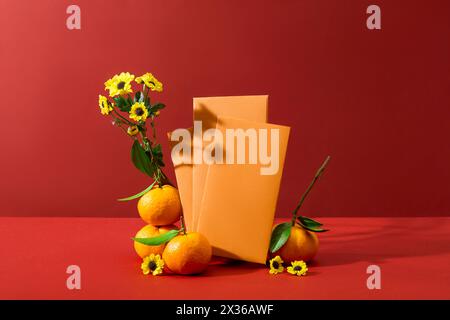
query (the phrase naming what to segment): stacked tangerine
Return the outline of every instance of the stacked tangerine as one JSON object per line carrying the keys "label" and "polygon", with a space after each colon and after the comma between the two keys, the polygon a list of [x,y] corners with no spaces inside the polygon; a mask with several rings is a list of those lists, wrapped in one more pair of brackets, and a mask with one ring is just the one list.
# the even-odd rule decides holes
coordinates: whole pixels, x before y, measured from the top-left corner
{"label": "stacked tangerine", "polygon": [[[186,233],[183,225],[179,234],[166,243],[152,246],[143,244],[135,241],[134,246],[136,253],[144,260],[143,265],[143,270],[147,270],[147,273],[152,272],[154,275],[160,273],[163,265],[168,268],[171,272],[188,275],[201,273],[207,268],[212,255],[212,249],[206,237],[196,232],[192,232]],[[182,207],[178,191],[177,189],[170,185],[165,185],[161,186],[156,185],[139,199],[137,207],[140,217],[148,224],[137,232],[135,238],[153,238],[164,234],[172,230],[177,230],[175,223],[179,221],[182,215]]]}

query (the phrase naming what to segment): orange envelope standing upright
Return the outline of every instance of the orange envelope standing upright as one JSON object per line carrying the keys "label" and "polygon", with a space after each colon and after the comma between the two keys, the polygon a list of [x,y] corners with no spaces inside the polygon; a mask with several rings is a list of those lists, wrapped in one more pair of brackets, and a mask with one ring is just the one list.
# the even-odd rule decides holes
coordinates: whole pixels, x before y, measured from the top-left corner
{"label": "orange envelope standing upright", "polygon": [[[181,202],[183,210],[183,214],[187,230],[193,230],[192,222],[193,218],[192,207],[192,163],[183,163],[181,158],[183,154],[176,155],[171,155],[178,187]],[[173,147],[179,142],[171,140],[172,133],[171,131],[168,135],[170,150],[172,151]],[[189,128],[188,130],[192,137],[193,129]],[[191,148],[192,146],[192,139],[191,140]],[[191,149],[191,155],[192,153],[192,147]]]}
{"label": "orange envelope standing upright", "polygon": [[[246,164],[214,164],[210,166],[207,174],[203,199],[198,224],[198,231],[207,237],[213,247],[213,254],[224,257],[258,263],[265,263],[267,256],[284,162],[288,141],[290,129],[289,127],[237,119],[219,117],[217,127],[225,138],[227,129],[254,129],[259,133],[261,129],[266,129],[268,134],[267,145],[262,147],[260,136],[258,136],[258,156],[265,148],[269,156],[271,151],[273,143],[279,143],[278,154],[270,156],[274,157],[278,156],[278,163],[277,170],[267,175],[260,173],[269,166],[261,164],[259,159],[257,164],[249,164],[247,160]],[[278,132],[279,138],[274,141],[270,138],[273,129]],[[244,158],[249,159],[249,139],[247,138],[246,154]],[[238,151],[234,150],[235,160]],[[224,143],[225,152],[229,152]]]}
{"label": "orange envelope standing upright", "polygon": [[[202,125],[202,132],[212,128],[216,128],[218,117],[229,117],[241,119],[245,119],[257,122],[267,122],[268,95],[255,95],[253,96],[235,96],[193,98],[194,121],[201,121]],[[200,213],[202,200],[204,195],[204,186],[209,165],[202,163],[193,165],[192,180],[192,222],[190,230],[197,231],[198,219]],[[202,141],[194,142],[194,148],[199,145],[199,153],[203,152],[203,145]],[[185,204],[188,204],[189,200],[184,200]]]}

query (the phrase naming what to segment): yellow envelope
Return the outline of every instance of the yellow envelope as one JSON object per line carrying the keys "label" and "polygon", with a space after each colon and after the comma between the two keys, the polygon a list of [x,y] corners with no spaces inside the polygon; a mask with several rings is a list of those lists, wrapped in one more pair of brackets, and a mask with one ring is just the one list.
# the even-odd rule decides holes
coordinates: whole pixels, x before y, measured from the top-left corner
{"label": "yellow envelope", "polygon": [[[257,122],[267,122],[268,106],[268,95],[254,95],[252,96],[236,96],[214,97],[201,97],[193,99],[194,121],[202,121],[202,132],[212,128],[216,128],[218,121],[218,117],[229,117],[241,119],[245,119]],[[200,213],[202,200],[204,193],[206,176],[209,165],[203,163],[201,164],[194,164],[192,167],[192,218],[191,231],[197,231],[198,219]],[[199,143],[201,150],[198,152],[203,152],[203,148],[201,143]],[[183,201],[188,205],[188,200]]]}
{"label": "yellow envelope", "polygon": [[[279,136],[278,161],[278,169],[274,174],[262,175],[261,171],[264,166],[260,163],[254,164],[214,164],[209,166],[205,183],[204,195],[198,220],[198,231],[207,237],[213,247],[213,254],[218,256],[264,264],[267,256],[282,174],[290,129],[289,127],[238,119],[219,117],[217,127],[222,133],[225,138],[226,129],[265,129],[269,130],[278,129]],[[272,144],[276,142],[268,139],[267,150],[271,150]],[[246,151],[246,159],[249,159],[249,150],[247,146]]]}

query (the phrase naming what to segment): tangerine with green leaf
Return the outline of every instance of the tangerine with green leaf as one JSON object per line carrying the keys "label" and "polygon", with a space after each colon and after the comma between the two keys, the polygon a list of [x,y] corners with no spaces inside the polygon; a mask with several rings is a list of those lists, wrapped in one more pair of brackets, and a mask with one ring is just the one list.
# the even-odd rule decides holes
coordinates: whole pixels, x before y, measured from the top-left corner
{"label": "tangerine with green leaf", "polygon": [[[152,225],[147,225],[142,228],[136,233],[135,238],[151,238],[159,236],[159,235],[167,233],[168,231],[176,229],[176,226],[172,225],[159,227],[156,227]],[[142,258],[143,258],[152,254],[157,254],[162,255],[165,247],[165,243],[158,245],[154,246],[150,246],[134,241],[134,248],[137,254]]]}
{"label": "tangerine with green leaf", "polygon": [[328,163],[331,157],[327,157],[325,161],[319,169],[305,192],[302,196],[297,206],[293,212],[291,221],[282,223],[275,226],[273,230],[270,245],[270,256],[274,256],[278,255],[288,264],[296,260],[311,261],[316,255],[319,248],[319,240],[316,234],[317,233],[329,231],[322,228],[322,223],[307,217],[298,215],[298,211],[315,183],[320,177]]}
{"label": "tangerine with green leaf", "polygon": [[316,255],[318,251],[319,245],[319,240],[317,236],[314,232],[309,231],[300,226],[295,225],[290,228],[290,232],[288,240],[285,243],[279,250],[273,253],[273,256],[279,255],[287,265],[294,261],[302,260],[306,262],[311,261]]}

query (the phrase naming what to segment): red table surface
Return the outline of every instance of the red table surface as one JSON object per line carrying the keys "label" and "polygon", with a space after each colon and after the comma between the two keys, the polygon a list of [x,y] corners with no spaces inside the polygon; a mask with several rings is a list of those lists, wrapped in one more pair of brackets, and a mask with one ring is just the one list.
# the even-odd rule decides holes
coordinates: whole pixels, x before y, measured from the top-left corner
{"label": "red table surface", "polygon": [[[320,235],[321,245],[316,261],[310,264],[310,271],[307,277],[296,277],[286,273],[274,276],[270,275],[266,266],[244,263],[210,266],[205,274],[198,276],[185,276],[171,275],[155,277],[141,275],[140,260],[135,253],[130,238],[144,224],[139,219],[119,218],[0,218],[0,299],[7,299],[450,299],[450,218],[324,218],[320,219],[333,231]],[[78,265],[81,269],[81,290],[68,290],[66,286],[66,268],[70,265]],[[366,285],[367,276],[366,269],[371,263],[381,267],[381,290],[369,290]]]}

